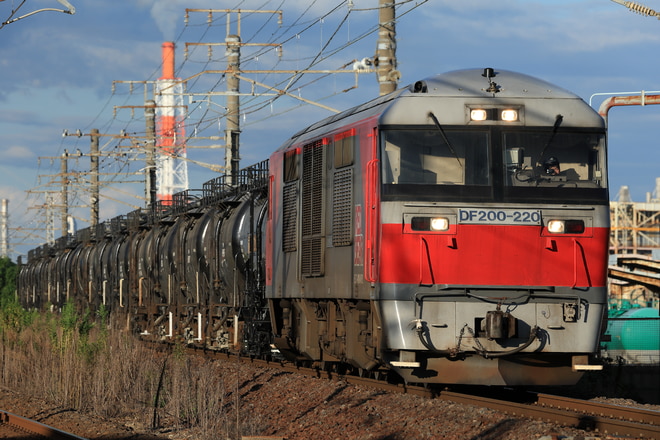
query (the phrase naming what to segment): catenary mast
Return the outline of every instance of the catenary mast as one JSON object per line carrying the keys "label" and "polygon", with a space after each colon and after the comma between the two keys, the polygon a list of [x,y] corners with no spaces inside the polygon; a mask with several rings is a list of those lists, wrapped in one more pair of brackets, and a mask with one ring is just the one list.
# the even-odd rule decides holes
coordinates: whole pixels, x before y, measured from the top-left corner
{"label": "catenary mast", "polygon": [[0,218],[0,258],[8,257],[8,247],[9,249],[8,240],[8,209],[9,199],[1,199]]}

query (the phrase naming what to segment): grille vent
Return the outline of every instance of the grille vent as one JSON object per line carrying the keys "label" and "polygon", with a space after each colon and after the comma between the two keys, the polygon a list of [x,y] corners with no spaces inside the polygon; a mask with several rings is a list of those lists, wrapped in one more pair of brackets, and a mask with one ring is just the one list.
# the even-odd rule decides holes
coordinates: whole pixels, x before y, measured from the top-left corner
{"label": "grille vent", "polygon": [[352,242],[352,232],[351,215],[353,202],[352,191],[353,172],[352,168],[347,168],[338,171],[334,174],[333,191],[333,207],[332,242],[333,246],[349,246]]}
{"label": "grille vent", "polygon": [[282,244],[284,252],[293,252],[297,250],[296,241],[297,217],[296,201],[297,199],[297,182],[293,182],[293,183],[286,185],[283,192],[283,242]]}
{"label": "grille vent", "polygon": [[302,196],[302,236],[301,275],[306,276],[323,276],[323,190],[324,184],[323,173],[324,169],[323,162],[324,153],[323,142],[319,140],[304,146],[303,151]]}

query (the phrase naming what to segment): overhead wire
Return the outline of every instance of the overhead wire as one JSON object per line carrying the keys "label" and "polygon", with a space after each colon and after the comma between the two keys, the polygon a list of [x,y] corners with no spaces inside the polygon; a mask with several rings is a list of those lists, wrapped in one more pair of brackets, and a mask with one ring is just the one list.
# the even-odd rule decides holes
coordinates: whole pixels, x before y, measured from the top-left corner
{"label": "overhead wire", "polygon": [[[308,64],[307,69],[329,58],[339,52],[378,31],[379,26],[373,26],[358,37],[339,47],[334,50],[325,57],[320,57],[323,51],[319,51],[312,59],[314,60]],[[259,98],[257,97],[245,101],[242,105],[242,111],[246,113],[256,112],[272,104],[273,100],[268,100],[262,104],[258,104],[250,106],[250,102]],[[414,5],[409,9],[398,15],[399,19],[428,1],[427,0],[416,1]],[[284,84],[288,81],[291,81],[291,76],[275,85],[275,88],[280,85]],[[346,19],[346,15],[340,24],[333,34],[333,37],[329,40],[330,42]],[[338,9],[344,2],[343,2],[322,17],[326,17],[331,13]],[[403,2],[397,3],[397,8],[404,4],[413,2],[408,0]],[[311,20],[311,24],[306,30],[312,27],[319,19]],[[370,8],[366,9],[360,9],[357,11],[368,10],[376,10],[379,8]],[[284,41],[290,41],[295,35]],[[327,47],[328,41],[324,47]],[[304,75],[303,72],[300,76]],[[303,71],[306,69],[300,69]]]}
{"label": "overhead wire", "polygon": [[[366,31],[344,43],[335,45],[337,36],[346,25],[352,13],[376,9],[357,9],[353,8],[344,13],[333,26],[332,31],[316,53],[308,57],[296,58],[279,58],[274,63],[276,68],[283,63],[305,61],[305,67],[295,74],[285,75],[274,73],[264,73],[265,78],[275,78],[274,88],[281,88],[286,91],[311,87],[328,76],[328,74],[316,76],[308,81],[302,82],[306,70],[310,70],[377,31],[378,26],[372,26]],[[290,24],[282,26],[267,36],[266,41],[270,43],[278,42],[283,47],[315,29],[343,7],[347,2],[342,0],[320,16],[309,18],[309,12],[319,1],[315,0],[307,5]],[[118,123],[127,131],[138,122],[144,122],[144,114],[137,117],[133,114],[128,118],[113,117],[102,124],[97,124],[114,100],[122,94],[114,90],[99,111],[84,128],[85,130],[95,125],[100,125],[107,132]],[[192,121],[191,113],[195,113],[196,118],[193,124],[200,133],[212,128],[227,114],[213,109],[209,103],[204,107],[204,100],[200,100],[191,110],[187,118],[187,127]],[[277,95],[273,97],[260,97],[258,92],[254,97],[244,97],[241,103],[241,116],[255,114],[274,103],[284,95]],[[241,65],[250,65],[275,49],[271,47],[265,47],[249,52],[241,61]],[[119,170],[123,171],[131,167],[131,160],[119,161],[107,156],[100,161],[100,169],[108,169],[119,164]],[[268,29],[275,17],[271,16],[257,27],[246,42],[253,42]],[[177,63],[177,72],[183,72],[187,66],[197,63],[194,48],[190,55]],[[215,19],[195,40],[200,43],[205,40],[212,28],[219,26],[221,20],[226,20],[226,15]],[[307,104],[298,104],[244,124],[246,127],[273,116],[289,112]],[[208,79],[208,75],[200,75],[187,83],[187,91],[192,92]],[[206,90],[213,93],[225,82],[225,75],[221,75]],[[175,39],[175,44],[180,43],[192,24],[183,27]],[[155,81],[162,66],[158,66],[148,77],[147,81]],[[201,64],[203,70],[207,70],[216,61],[208,58]],[[133,93],[127,93],[122,101],[125,106],[133,99]],[[328,94],[314,99],[323,100],[341,93]],[[192,141],[194,131],[186,133],[187,141]],[[132,131],[140,136],[147,134],[141,129]],[[109,150],[116,150],[120,148],[121,140]],[[115,181],[117,177],[107,178],[106,183]],[[279,10],[286,2],[282,0],[278,5]],[[424,0],[406,13],[429,0]],[[135,151],[132,157],[137,158],[140,153]],[[413,0],[401,2],[397,5],[409,3]],[[263,5],[268,5],[272,1],[265,1]],[[237,6],[243,5],[245,1],[240,1]],[[60,145],[60,150],[64,148],[63,141]]]}
{"label": "overhead wire", "polygon": [[[300,69],[302,73],[295,74],[284,79],[274,85],[274,89],[285,84],[289,84],[283,90],[290,90],[304,74],[304,71],[307,70],[330,57],[332,55],[322,56],[323,52],[333,41],[335,37],[346,21],[350,12],[350,10],[342,19],[332,34],[315,56],[311,58],[312,60],[305,69]],[[250,102],[259,99],[258,95],[251,99],[247,99],[242,105],[242,109],[244,113],[255,112],[260,110],[272,104],[273,101],[278,99],[283,95],[280,95],[268,100],[262,104],[258,104],[252,109],[250,109]],[[342,1],[328,12],[310,22],[310,24],[302,31],[304,32],[314,27],[316,23],[326,18],[339,9],[346,1]],[[290,37],[284,40],[283,44],[295,38],[301,33],[299,31]],[[355,41],[341,47],[346,47],[356,43]],[[332,54],[337,53],[340,49],[335,49]],[[303,18],[304,12],[299,18]],[[312,6],[311,4],[305,12]],[[375,27],[372,31],[373,33],[376,29]],[[247,59],[250,60],[249,56]]]}

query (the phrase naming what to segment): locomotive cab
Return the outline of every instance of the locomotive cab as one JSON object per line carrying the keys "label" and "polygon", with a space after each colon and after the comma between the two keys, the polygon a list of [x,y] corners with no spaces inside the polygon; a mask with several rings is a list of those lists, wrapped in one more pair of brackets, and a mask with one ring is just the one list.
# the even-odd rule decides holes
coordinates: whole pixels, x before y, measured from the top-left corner
{"label": "locomotive cab", "polygon": [[[606,265],[609,224],[604,121],[577,96],[529,77],[503,72],[497,78],[502,85],[493,86],[493,77],[479,78],[474,71],[459,71],[427,80],[424,94],[445,96],[441,101],[425,104],[432,98],[401,97],[401,109],[390,108],[381,118],[380,140],[381,170],[380,298],[385,322],[407,323],[385,328],[388,350],[383,355],[398,373],[411,382],[481,383],[503,385],[576,383],[584,369],[598,368],[586,365],[588,355],[596,351],[600,321],[606,298]],[[553,171],[544,162],[553,159]],[[483,97],[477,96],[481,80]],[[408,123],[400,124],[405,113]],[[464,88],[455,87],[462,79]]]}

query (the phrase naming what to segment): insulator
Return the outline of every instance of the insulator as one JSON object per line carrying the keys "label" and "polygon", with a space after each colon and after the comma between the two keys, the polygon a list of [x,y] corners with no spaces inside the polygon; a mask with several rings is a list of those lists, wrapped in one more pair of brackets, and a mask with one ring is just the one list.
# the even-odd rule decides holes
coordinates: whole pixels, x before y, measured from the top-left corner
{"label": "insulator", "polygon": [[654,10],[650,8],[640,4],[633,2],[626,2],[625,6],[629,8],[631,11],[647,16],[656,16],[657,14]]}

